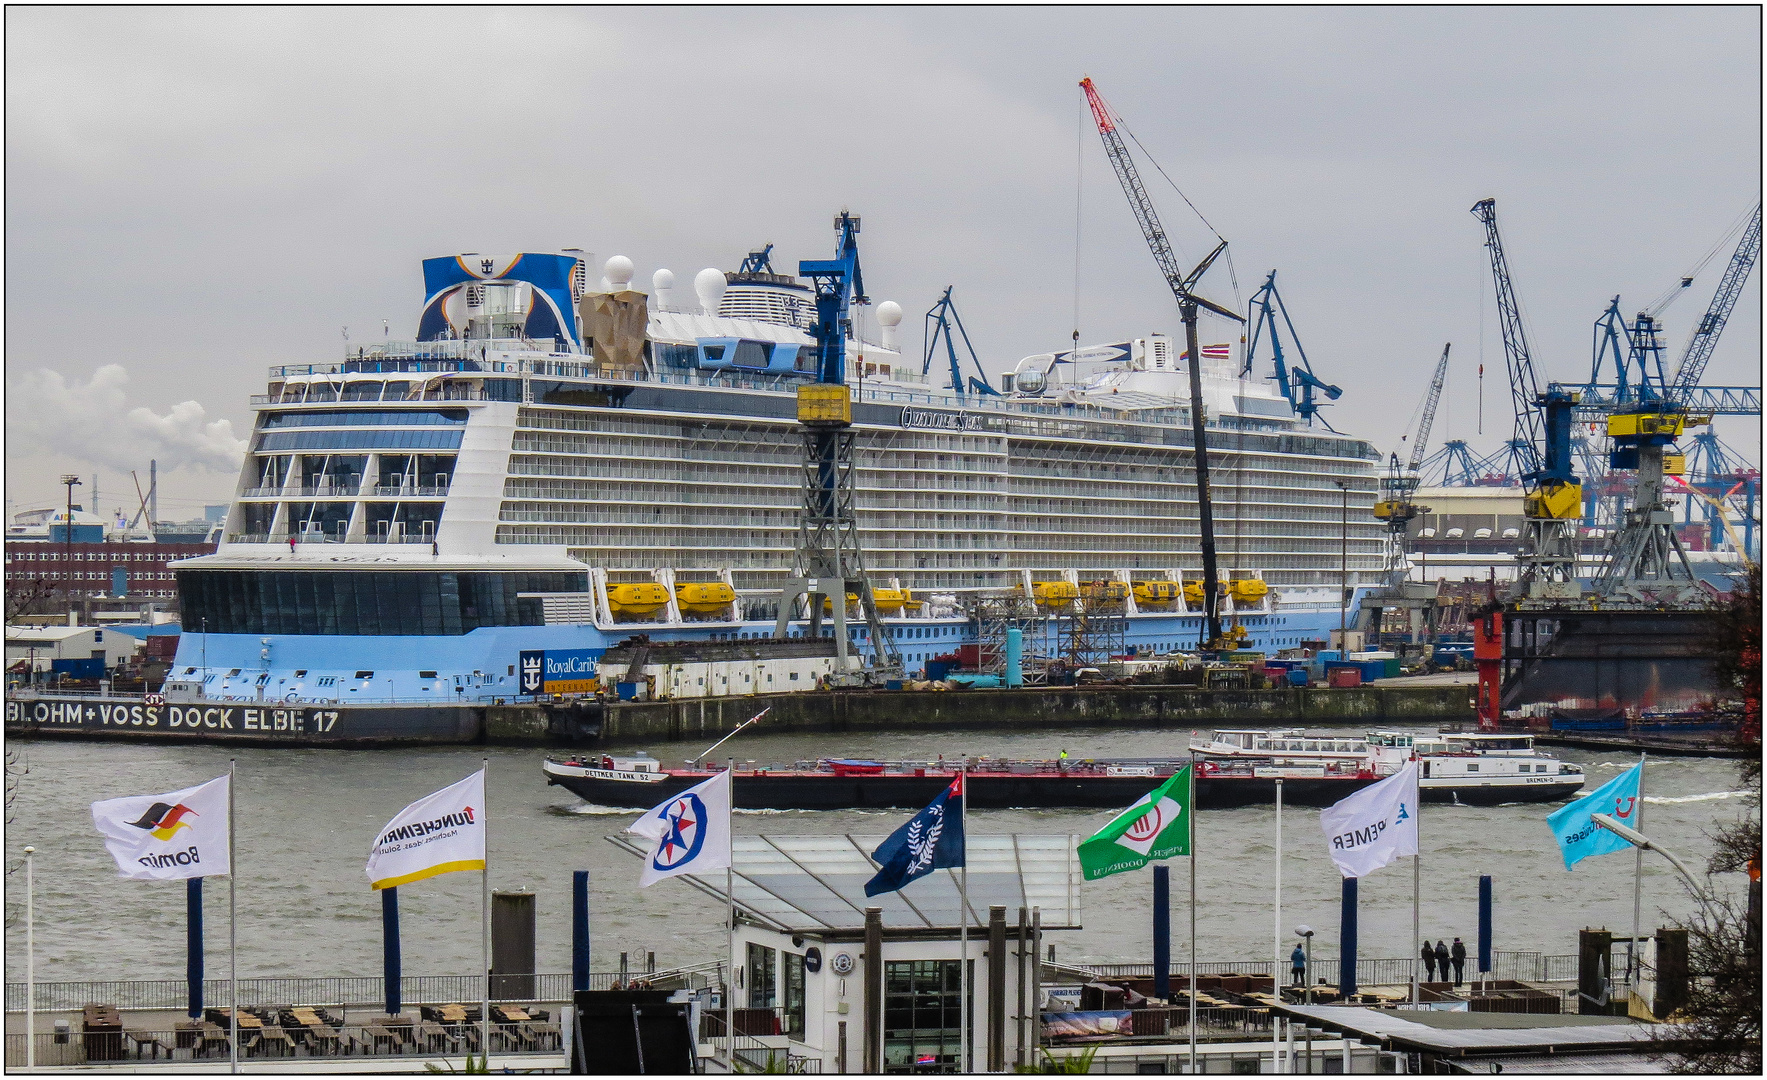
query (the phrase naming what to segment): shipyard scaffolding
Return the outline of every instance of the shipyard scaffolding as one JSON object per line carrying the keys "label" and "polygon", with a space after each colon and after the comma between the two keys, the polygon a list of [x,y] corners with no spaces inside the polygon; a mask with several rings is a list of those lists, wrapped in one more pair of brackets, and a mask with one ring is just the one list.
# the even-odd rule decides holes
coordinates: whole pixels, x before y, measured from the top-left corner
{"label": "shipyard scaffolding", "polygon": [[1026,684],[1037,684],[1046,680],[1049,658],[1038,651],[1046,639],[1048,618],[1029,597],[1020,592],[976,594],[970,598],[968,616],[974,629],[977,651],[976,671],[999,676],[1004,685],[1007,673],[1007,643],[1009,630],[1019,630],[1024,653],[1023,674]]}
{"label": "shipyard scaffolding", "polygon": [[1071,670],[1103,666],[1126,653],[1127,611],[1128,584],[1118,581],[1097,581],[1082,585],[1079,597],[1073,601],[1066,619],[1058,624],[1060,639],[1059,652]]}

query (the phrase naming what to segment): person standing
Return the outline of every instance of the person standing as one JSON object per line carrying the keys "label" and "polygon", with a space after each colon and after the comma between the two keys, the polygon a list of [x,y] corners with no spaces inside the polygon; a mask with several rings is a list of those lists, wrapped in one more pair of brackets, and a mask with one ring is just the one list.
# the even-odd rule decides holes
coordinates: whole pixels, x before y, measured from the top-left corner
{"label": "person standing", "polygon": [[1450,953],[1446,943],[1439,938],[1434,949],[1440,981],[1449,982]]}
{"label": "person standing", "polygon": [[1305,954],[1302,946],[1297,944],[1291,955],[1291,969],[1292,977],[1291,986],[1302,989],[1305,985]]}
{"label": "person standing", "polygon": [[1453,982],[1457,989],[1462,983],[1465,963],[1468,956],[1466,946],[1460,938],[1456,937],[1453,942],[1450,953],[1453,969]]}
{"label": "person standing", "polygon": [[1425,982],[1435,982],[1435,955],[1433,946],[1427,940],[1423,942],[1420,955],[1425,968]]}

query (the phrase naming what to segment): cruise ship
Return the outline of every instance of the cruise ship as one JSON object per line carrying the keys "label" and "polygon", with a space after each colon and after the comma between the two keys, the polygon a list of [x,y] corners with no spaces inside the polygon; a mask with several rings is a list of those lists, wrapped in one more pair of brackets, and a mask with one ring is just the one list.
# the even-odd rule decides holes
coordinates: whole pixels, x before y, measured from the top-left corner
{"label": "cruise ship", "polygon": [[[622,642],[740,642],[773,637],[781,587],[791,573],[804,463],[794,391],[815,377],[812,290],[757,251],[736,271],[700,270],[686,296],[669,269],[655,270],[647,293],[634,288],[632,260],[571,250],[500,257],[467,254],[424,260],[422,304],[413,341],[347,342],[342,357],[270,368],[219,549],[177,565],[184,631],[168,693],[247,701],[490,703],[588,688],[602,654]],[[969,599],[1014,590],[1051,614],[1026,652],[1056,653],[1064,603],[1101,584],[1123,598],[1122,647],[1144,655],[1194,648],[1201,633],[1199,540],[1185,356],[1162,334],[1027,357],[994,374],[992,392],[961,386],[902,347],[897,303],[859,306],[847,350],[858,471],[856,517],[879,611],[910,672],[978,637]],[[1380,577],[1382,528],[1369,517],[1379,456],[1368,442],[1302,423],[1277,384],[1233,360],[1239,346],[1202,349],[1224,620],[1243,628],[1247,647],[1271,652],[1327,637]],[[864,622],[850,629],[858,657],[872,655]],[[1341,589],[1346,535],[1351,599]]]}

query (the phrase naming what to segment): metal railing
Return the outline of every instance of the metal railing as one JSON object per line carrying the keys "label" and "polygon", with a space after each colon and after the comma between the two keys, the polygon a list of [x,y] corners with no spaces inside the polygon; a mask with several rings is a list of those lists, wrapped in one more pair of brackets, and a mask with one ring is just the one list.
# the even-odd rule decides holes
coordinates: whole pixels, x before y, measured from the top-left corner
{"label": "metal railing", "polygon": [[[481,1027],[475,1023],[445,1024],[425,1021],[411,1024],[347,1023],[315,1027],[263,1025],[239,1029],[241,1060],[283,1059],[388,1058],[483,1053]],[[100,1032],[35,1033],[34,1064],[39,1067],[116,1065],[127,1068],[149,1061],[229,1061],[232,1052],[227,1025],[210,1022],[171,1029],[140,1030],[127,1028]],[[504,1055],[557,1054],[563,1050],[562,1025],[556,1021],[507,1023],[493,1019],[490,1052]],[[30,1059],[29,1034],[6,1033],[4,1064],[8,1069],[24,1067]]]}
{"label": "metal railing", "polygon": [[[35,986],[35,1007],[38,1011],[75,1010],[99,1001],[126,1010],[153,1009],[184,1009],[188,1004],[188,984],[182,979],[37,982]],[[385,1004],[385,981],[381,976],[306,978],[241,978],[239,999],[241,1007],[284,1006],[343,1007]],[[406,976],[401,979],[401,1001],[408,1006],[481,1001],[484,991],[484,976],[438,976]],[[560,1003],[571,1000],[571,974],[543,973],[523,976],[499,975],[493,987],[493,1001]],[[616,980],[641,979],[660,989],[701,988],[716,984],[723,972],[716,964],[651,973],[593,972],[590,976],[590,989],[610,989]],[[220,978],[204,980],[204,1001],[211,1005],[231,1003],[230,981]],[[5,988],[5,1012],[25,1012],[26,983],[9,981]]]}
{"label": "metal railing", "polygon": [[[1537,952],[1497,950],[1493,954],[1492,979],[1531,982],[1576,981],[1577,955],[1548,955]],[[1358,958],[1356,973],[1358,986],[1400,986],[1409,984],[1414,969],[1421,980],[1428,980],[1419,961],[1408,958]],[[1270,960],[1199,962],[1195,968],[1199,978],[1228,975],[1271,976],[1276,965]],[[1154,973],[1153,964],[1070,964],[1063,966],[1076,971],[1090,972],[1100,978],[1152,978]],[[1336,957],[1316,956],[1312,959],[1312,980],[1323,978],[1334,984],[1340,975],[1341,959]],[[1469,983],[1476,978],[1476,957],[1469,957],[1464,970],[1464,981]],[[1189,974],[1189,964],[1175,961],[1171,966],[1171,975],[1177,979]],[[1286,983],[1289,971],[1285,964],[1279,974]]]}

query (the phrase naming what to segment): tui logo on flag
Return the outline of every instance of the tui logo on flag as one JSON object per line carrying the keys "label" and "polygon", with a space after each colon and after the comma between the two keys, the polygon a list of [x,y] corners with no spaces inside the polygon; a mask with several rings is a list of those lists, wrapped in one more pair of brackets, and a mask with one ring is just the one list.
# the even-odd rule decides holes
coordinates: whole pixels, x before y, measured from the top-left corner
{"label": "tui logo on flag", "polygon": [[881,868],[865,887],[867,897],[899,890],[914,880],[940,868],[965,866],[962,802],[964,777],[960,773],[930,804],[887,838],[871,855]]}

